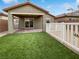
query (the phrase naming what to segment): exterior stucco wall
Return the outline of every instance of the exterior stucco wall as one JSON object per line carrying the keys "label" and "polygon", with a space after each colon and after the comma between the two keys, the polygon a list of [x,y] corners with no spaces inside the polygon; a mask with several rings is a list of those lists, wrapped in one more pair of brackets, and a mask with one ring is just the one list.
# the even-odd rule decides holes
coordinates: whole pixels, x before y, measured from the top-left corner
{"label": "exterior stucco wall", "polygon": [[19,29],[21,29],[25,27],[24,24],[24,18],[19,18]]}
{"label": "exterior stucco wall", "polygon": [[54,17],[53,17],[49,15],[45,14],[43,17],[43,31],[46,31],[46,21],[49,20],[50,22],[54,22]]}
{"label": "exterior stucco wall", "polygon": [[41,16],[40,18],[36,18],[34,21],[34,28],[37,29],[42,29],[43,24],[42,26],[42,20],[43,20]]}

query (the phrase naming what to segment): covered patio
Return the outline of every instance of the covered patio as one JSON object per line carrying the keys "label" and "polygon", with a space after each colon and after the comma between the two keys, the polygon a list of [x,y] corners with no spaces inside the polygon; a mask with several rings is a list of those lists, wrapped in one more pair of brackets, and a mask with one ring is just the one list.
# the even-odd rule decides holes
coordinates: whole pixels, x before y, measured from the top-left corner
{"label": "covered patio", "polygon": [[[34,14],[36,13],[32,14],[28,13],[22,14],[23,13],[19,13],[15,14],[10,14],[10,18],[9,16],[10,20],[8,22],[9,25],[8,28],[9,33],[18,32],[29,32],[27,31],[34,32],[32,31],[36,32],[35,31],[37,32],[42,31],[43,27],[43,14]],[[13,30],[13,32],[11,31],[9,30]]]}

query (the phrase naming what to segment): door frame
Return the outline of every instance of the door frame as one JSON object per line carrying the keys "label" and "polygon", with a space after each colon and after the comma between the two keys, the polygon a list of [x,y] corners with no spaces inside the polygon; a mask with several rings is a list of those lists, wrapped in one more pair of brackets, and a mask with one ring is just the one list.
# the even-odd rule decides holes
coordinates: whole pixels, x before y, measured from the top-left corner
{"label": "door frame", "polygon": [[[24,27],[28,29],[34,28],[34,22],[34,18],[25,18],[24,23]],[[33,27],[30,27],[30,19],[32,19],[33,21]],[[28,19],[29,25],[29,27],[26,27],[26,24],[25,24]]]}

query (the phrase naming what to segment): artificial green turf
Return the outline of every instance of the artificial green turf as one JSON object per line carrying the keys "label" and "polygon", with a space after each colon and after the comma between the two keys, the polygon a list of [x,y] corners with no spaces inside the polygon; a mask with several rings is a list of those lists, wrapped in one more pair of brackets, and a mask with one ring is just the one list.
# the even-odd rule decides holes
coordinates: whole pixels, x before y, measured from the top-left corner
{"label": "artificial green turf", "polygon": [[78,55],[74,53],[70,50],[68,49],[53,38],[46,33],[42,32],[40,33],[34,33],[20,34],[15,34],[7,35],[3,37],[0,38],[0,59],[79,59],[79,55]]}

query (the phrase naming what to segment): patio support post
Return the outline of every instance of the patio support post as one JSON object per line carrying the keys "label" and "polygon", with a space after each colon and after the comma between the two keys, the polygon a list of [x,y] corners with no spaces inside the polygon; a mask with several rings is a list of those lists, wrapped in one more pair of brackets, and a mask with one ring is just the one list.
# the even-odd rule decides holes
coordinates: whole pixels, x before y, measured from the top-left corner
{"label": "patio support post", "polygon": [[45,32],[46,30],[46,25],[45,16],[43,14],[43,30],[41,31]]}
{"label": "patio support post", "polygon": [[13,19],[13,15],[9,13],[8,16],[8,33],[13,33],[14,31],[14,24],[13,21],[14,23]]}

